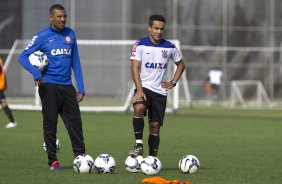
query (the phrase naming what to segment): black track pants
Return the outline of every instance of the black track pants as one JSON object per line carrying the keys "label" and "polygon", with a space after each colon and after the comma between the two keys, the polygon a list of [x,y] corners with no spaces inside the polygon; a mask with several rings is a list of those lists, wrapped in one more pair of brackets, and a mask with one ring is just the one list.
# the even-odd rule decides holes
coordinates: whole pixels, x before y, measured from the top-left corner
{"label": "black track pants", "polygon": [[43,122],[44,140],[46,144],[47,151],[48,157],[48,164],[51,165],[54,161],[58,160],[56,154],[56,137],[57,129],[58,115],[59,113],[67,129],[71,142],[73,150],[74,156],[85,153],[85,147],[83,135],[82,126],[81,116],[78,103],[76,97],[76,92],[74,86],[66,86],[50,84],[40,84],[39,89],[39,93],[41,100],[42,106]]}

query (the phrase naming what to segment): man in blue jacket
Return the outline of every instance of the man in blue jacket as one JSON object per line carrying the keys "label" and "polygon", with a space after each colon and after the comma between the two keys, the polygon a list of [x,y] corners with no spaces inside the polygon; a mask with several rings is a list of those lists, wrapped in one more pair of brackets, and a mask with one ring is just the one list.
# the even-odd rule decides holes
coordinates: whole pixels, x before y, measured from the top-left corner
{"label": "man in blue jacket", "polygon": [[[78,102],[82,101],[85,94],[83,78],[76,39],[75,31],[65,26],[67,15],[64,7],[59,4],[55,4],[50,7],[50,26],[37,33],[19,56],[18,60],[21,65],[32,74],[36,85],[39,85],[39,94],[41,99],[42,107],[43,120],[44,140],[46,144],[48,159],[48,165],[50,166],[50,170],[61,170],[56,154],[56,139],[58,115],[59,113],[69,134],[73,150],[74,156],[85,154],[85,147],[82,126],[82,122]],[[38,50],[44,52],[48,58],[48,65],[42,73],[34,67],[29,61],[29,55]],[[77,88],[77,92],[72,83],[72,69],[76,80]]]}

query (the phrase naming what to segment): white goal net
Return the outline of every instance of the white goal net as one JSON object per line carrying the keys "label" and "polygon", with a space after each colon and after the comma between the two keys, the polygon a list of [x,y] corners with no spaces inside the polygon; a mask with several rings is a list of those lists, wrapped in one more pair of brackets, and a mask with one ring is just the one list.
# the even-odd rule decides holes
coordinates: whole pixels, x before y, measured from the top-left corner
{"label": "white goal net", "polygon": [[247,107],[262,107],[271,106],[271,102],[263,85],[261,81],[255,80],[233,80],[235,81],[231,81],[231,105],[234,106],[239,105],[246,108]]}
{"label": "white goal net", "polygon": [[[130,54],[135,40],[78,40],[78,44],[84,79],[86,94],[85,98],[80,104],[81,111],[126,111],[131,109],[131,100],[135,87],[131,79],[130,62]],[[33,81],[32,75],[19,65],[17,61],[19,54],[25,47],[28,44],[29,40],[16,40],[12,47],[5,63],[6,74],[8,81],[8,88],[6,92],[6,96],[12,109],[37,110],[41,110],[41,106],[39,97]],[[185,72],[177,86],[170,91],[168,97],[167,111],[177,111],[181,103],[190,106],[190,95]],[[171,79],[175,69],[175,65],[171,62],[169,66],[168,79]],[[172,40],[176,46],[180,49],[180,45],[178,40]]]}

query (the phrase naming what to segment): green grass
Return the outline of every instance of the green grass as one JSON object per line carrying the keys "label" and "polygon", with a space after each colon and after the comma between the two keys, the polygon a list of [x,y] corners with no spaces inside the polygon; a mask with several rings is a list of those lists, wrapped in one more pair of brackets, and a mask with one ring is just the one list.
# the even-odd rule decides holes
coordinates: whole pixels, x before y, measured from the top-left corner
{"label": "green grass", "polygon": [[[176,114],[166,114],[165,123],[161,130],[161,142],[158,156],[163,165],[160,176],[170,180],[177,179],[189,181],[195,184],[260,184],[267,183],[276,184],[281,183],[282,167],[282,115],[281,110],[235,110],[213,109],[185,109]],[[43,141],[41,112],[21,111],[13,111],[18,123],[17,129],[4,129],[7,119],[1,109],[0,114],[0,139],[1,143],[0,166],[0,184],[31,184],[69,183],[124,184],[140,184],[145,175],[138,173],[128,173],[124,167],[124,161],[129,151],[134,144],[131,121],[132,113],[82,113],[84,134],[87,152],[94,158],[103,153],[109,153],[115,158],[117,165],[114,174],[76,174],[72,167],[73,158],[69,138],[63,123],[59,119],[58,128],[58,137],[61,142],[61,148],[58,157],[63,169],[61,172],[50,172],[47,163],[47,156],[42,147]],[[178,168],[178,161],[185,154],[193,154],[199,158],[201,165],[200,171],[196,174],[188,175],[181,174]],[[143,141],[147,143],[147,123]],[[149,152],[146,145],[145,153]]]}

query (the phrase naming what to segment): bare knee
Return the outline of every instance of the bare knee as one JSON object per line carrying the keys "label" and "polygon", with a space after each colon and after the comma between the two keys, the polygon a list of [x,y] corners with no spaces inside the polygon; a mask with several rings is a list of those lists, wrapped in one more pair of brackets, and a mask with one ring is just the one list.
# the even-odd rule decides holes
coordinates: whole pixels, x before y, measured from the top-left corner
{"label": "bare knee", "polygon": [[160,123],[158,122],[150,122],[149,124],[149,128],[150,134],[155,135],[159,135],[160,129]]}
{"label": "bare knee", "polygon": [[144,114],[146,109],[144,104],[135,104],[134,107],[134,116],[137,117],[143,117]]}
{"label": "bare knee", "polygon": [[6,107],[7,105],[8,104],[4,101],[3,101],[0,103],[2,108]]}

